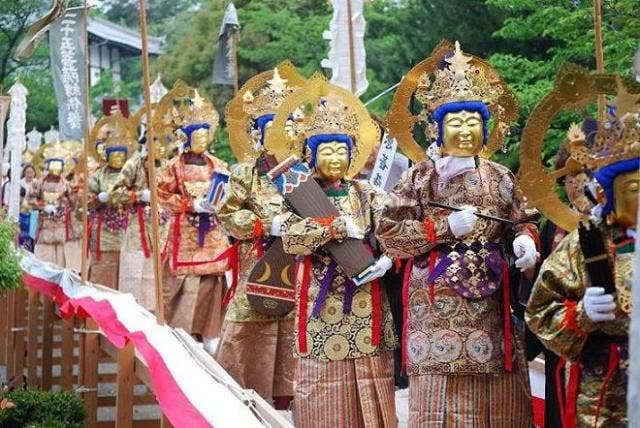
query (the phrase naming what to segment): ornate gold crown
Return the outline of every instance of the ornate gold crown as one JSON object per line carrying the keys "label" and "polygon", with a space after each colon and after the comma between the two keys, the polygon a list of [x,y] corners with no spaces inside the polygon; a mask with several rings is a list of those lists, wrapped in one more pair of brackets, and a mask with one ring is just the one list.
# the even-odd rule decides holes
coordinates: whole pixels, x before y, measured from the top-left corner
{"label": "ornate gold crown", "polygon": [[127,148],[127,157],[129,157],[138,149],[138,145],[135,130],[132,126],[130,121],[118,111],[108,116],[103,116],[94,126],[91,131],[89,142],[89,154],[99,163],[104,162],[104,158],[98,151],[96,146],[98,142],[104,144],[105,150],[111,147],[123,146]]}
{"label": "ornate gold crown", "polygon": [[33,157],[32,162],[33,166],[39,173],[42,172],[47,161],[58,158],[64,162],[64,168],[63,175],[66,176],[70,174],[76,166],[72,159],[73,155],[72,151],[64,144],[58,141],[49,143],[46,143],[40,146],[40,147]]}
{"label": "ornate gold crown", "polygon": [[219,121],[219,114],[211,102],[199,94],[198,90],[189,86],[184,82],[179,79],[171,90],[158,102],[157,107],[152,119],[152,127],[157,138],[164,139],[166,143],[174,145],[185,139],[184,135],[180,132],[175,132],[181,127],[199,123],[208,123],[210,126],[210,131],[211,135],[215,134]]}
{"label": "ornate gold crown", "polygon": [[[390,137],[396,138],[400,148],[406,156],[416,163],[427,159],[426,148],[420,145],[414,133],[417,124],[423,124],[428,140],[436,140],[438,129],[431,117],[435,109],[444,104],[457,101],[478,101],[486,104],[491,114],[493,125],[484,151],[480,154],[487,159],[503,144],[510,126],[518,117],[518,102],[515,95],[488,62],[476,56],[463,54],[458,42],[452,43],[443,39],[432,52],[430,56],[416,65],[407,72],[395,94],[392,104],[387,114],[385,121]],[[418,101],[417,112],[413,106],[414,99]],[[443,61],[447,64],[443,69],[439,68]]]}
{"label": "ornate gold crown", "polygon": [[496,85],[497,81],[485,72],[485,68],[480,65],[471,63],[473,57],[463,55],[459,41],[455,41],[454,55],[444,59],[447,64],[445,68],[436,70],[432,81],[428,73],[423,73],[419,78],[415,94],[417,99],[431,111],[446,103],[458,101],[479,101],[489,104],[495,103],[503,92],[501,86]]}
{"label": "ornate gold crown", "polygon": [[236,158],[240,161],[254,161],[261,152],[255,148],[251,135],[254,130],[256,119],[267,114],[274,114],[285,98],[304,85],[305,80],[298,72],[294,65],[285,60],[274,69],[258,74],[247,81],[238,92],[236,96],[228,103],[225,117],[230,138],[230,146]]}
{"label": "ornate gold crown", "polygon": [[351,164],[347,176],[352,177],[362,169],[372,149],[380,140],[380,130],[360,100],[348,90],[330,84],[321,74],[315,74],[304,86],[285,99],[277,111],[272,125],[267,131],[265,148],[281,162],[293,154],[302,157],[307,139],[312,136],[328,134],[347,134],[353,139],[354,145]]}

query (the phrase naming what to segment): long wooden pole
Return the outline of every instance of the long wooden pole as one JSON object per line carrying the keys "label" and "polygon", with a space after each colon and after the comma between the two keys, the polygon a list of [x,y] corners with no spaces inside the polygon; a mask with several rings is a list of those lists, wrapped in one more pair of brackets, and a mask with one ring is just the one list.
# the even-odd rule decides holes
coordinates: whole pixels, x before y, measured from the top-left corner
{"label": "long wooden pole", "polygon": [[352,15],[352,9],[351,0],[347,0],[347,15],[348,23],[349,49],[350,73],[350,80],[351,92],[354,93],[356,92],[356,81],[355,58],[354,33]]}
{"label": "long wooden pole", "polygon": [[150,77],[148,47],[147,20],[146,13],[146,0],[140,0],[140,21],[142,45],[143,83],[147,122],[147,140],[148,154],[147,158],[149,175],[149,188],[151,196],[150,204],[151,210],[151,234],[153,253],[154,272],[156,295],[156,315],[157,321],[161,326],[165,323],[161,264],[160,260],[159,225],[157,186],[155,163],[155,152],[154,148],[155,144],[153,133],[152,118],[152,110],[150,88]]}
{"label": "long wooden pole", "polygon": [[232,29],[231,40],[232,41],[231,46],[233,50],[232,55],[232,64],[234,72],[234,97],[237,93],[239,88],[238,55],[237,57],[238,51],[238,34],[239,32],[237,28]]}
{"label": "long wooden pole", "polygon": [[85,15],[84,22],[84,46],[85,50],[84,71],[84,83],[85,85],[83,98],[84,118],[83,129],[84,127],[84,140],[82,158],[82,162],[84,166],[82,172],[82,220],[83,228],[82,239],[81,278],[83,283],[88,282],[88,242],[89,238],[88,227],[88,181],[89,177],[88,166],[88,151],[90,128],[90,118],[89,97],[90,85],[89,60],[88,23],[89,16],[88,1],[84,0],[84,11]]}
{"label": "long wooden pole", "polygon": [[[602,28],[601,0],[594,0],[594,21],[595,43],[595,49],[596,69],[597,73],[601,74],[605,72],[603,47]],[[598,117],[599,121],[606,121],[606,100],[604,95],[600,95],[598,98]]]}

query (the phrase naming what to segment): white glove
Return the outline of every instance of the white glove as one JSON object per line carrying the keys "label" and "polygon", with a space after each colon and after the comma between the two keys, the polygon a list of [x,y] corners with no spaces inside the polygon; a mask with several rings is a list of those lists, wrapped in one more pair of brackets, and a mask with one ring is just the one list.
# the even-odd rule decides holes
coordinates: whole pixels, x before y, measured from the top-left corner
{"label": "white glove", "polygon": [[98,201],[102,203],[105,203],[109,201],[109,194],[106,192],[100,192],[98,195]]}
{"label": "white glove", "polygon": [[43,211],[48,214],[50,214],[52,215],[56,213],[57,209],[57,207],[51,204],[47,204],[43,207]]}
{"label": "white glove", "polygon": [[609,294],[604,294],[604,288],[600,287],[588,287],[583,298],[583,303],[586,314],[593,322],[613,321],[615,318],[615,313],[614,313],[616,306],[613,295]]}
{"label": "white glove", "polygon": [[476,208],[472,206],[464,206],[461,211],[456,211],[448,215],[448,220],[449,226],[453,234],[458,238],[471,233],[474,229],[477,219],[474,213],[476,212]]}
{"label": "white glove", "polygon": [[385,255],[383,255],[369,268],[367,274],[358,279],[359,278],[352,278],[357,287],[365,283],[370,282],[383,276],[393,265],[393,260]]}
{"label": "white glove", "polygon": [[519,271],[524,271],[535,266],[539,254],[536,250],[535,243],[531,237],[527,235],[520,235],[513,240],[513,250],[516,257],[518,257],[514,265],[521,270]]}
{"label": "white glove", "polygon": [[151,196],[150,191],[149,189],[145,189],[140,192],[139,200],[142,202],[149,203],[150,201]]}
{"label": "white glove", "polygon": [[282,236],[282,226],[283,224],[281,215],[277,215],[273,218],[271,226],[270,233],[271,236],[278,237]]}
{"label": "white glove", "polygon": [[197,213],[213,213],[214,211],[213,207],[203,198],[198,198],[193,201],[194,211]]}
{"label": "white glove", "polygon": [[347,237],[360,240],[364,239],[364,233],[361,228],[357,225],[352,217],[348,216],[342,216],[345,222],[347,234]]}

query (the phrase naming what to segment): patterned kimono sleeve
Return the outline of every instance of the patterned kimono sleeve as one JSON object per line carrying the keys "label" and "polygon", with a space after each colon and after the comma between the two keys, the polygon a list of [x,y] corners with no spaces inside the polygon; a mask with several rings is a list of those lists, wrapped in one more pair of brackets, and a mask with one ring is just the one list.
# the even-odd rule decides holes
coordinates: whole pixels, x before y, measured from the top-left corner
{"label": "patterned kimono sleeve", "polygon": [[309,255],[315,253],[319,248],[333,240],[341,241],[347,238],[346,224],[343,218],[338,217],[318,218],[301,218],[296,215],[288,212],[284,217],[282,238],[284,251],[289,254],[298,255]]}
{"label": "patterned kimono sleeve", "polygon": [[193,208],[193,203],[191,199],[182,195],[179,189],[179,180],[176,173],[177,162],[180,161],[179,157],[173,160],[162,172],[158,178],[158,183],[157,187],[159,203],[172,214],[179,214],[191,211]]}
{"label": "patterned kimono sleeve", "polygon": [[252,238],[255,230],[256,222],[259,218],[254,212],[247,208],[247,201],[252,193],[253,174],[256,172],[251,164],[241,164],[234,169],[225,188],[225,196],[218,209],[217,213],[217,217],[225,231],[236,239],[247,240]]}
{"label": "patterned kimono sleeve", "polygon": [[77,208],[79,200],[78,197],[74,192],[70,182],[65,179],[62,205],[71,209]]}
{"label": "patterned kimono sleeve", "polygon": [[30,190],[26,196],[27,203],[31,206],[32,209],[39,210],[44,207],[44,201],[42,192],[42,188],[43,178],[38,180],[34,180]]}
{"label": "patterned kimono sleeve", "polygon": [[420,192],[421,188],[425,184],[417,177],[423,170],[414,168],[407,171],[393,190],[387,195],[384,208],[379,220],[376,234],[379,242],[386,253],[392,257],[399,258],[411,258],[428,252],[437,243],[436,239],[449,238],[450,233],[445,219],[438,218],[427,212],[423,211]]}
{"label": "patterned kimono sleeve", "polygon": [[134,195],[132,194],[141,189],[137,189],[135,181],[139,164],[142,159],[138,156],[134,156],[125,163],[116,181],[113,185],[111,192],[111,198],[115,205],[128,205],[134,202]]}
{"label": "patterned kimono sleeve", "polygon": [[538,277],[533,287],[526,313],[526,322],[533,333],[537,335],[546,347],[564,358],[571,360],[578,359],[589,333],[598,329],[597,324],[590,320],[584,310],[582,299],[584,293],[586,278],[586,269],[584,259],[579,244],[577,231],[574,231],[563,239],[556,249],[545,261],[542,266]]}

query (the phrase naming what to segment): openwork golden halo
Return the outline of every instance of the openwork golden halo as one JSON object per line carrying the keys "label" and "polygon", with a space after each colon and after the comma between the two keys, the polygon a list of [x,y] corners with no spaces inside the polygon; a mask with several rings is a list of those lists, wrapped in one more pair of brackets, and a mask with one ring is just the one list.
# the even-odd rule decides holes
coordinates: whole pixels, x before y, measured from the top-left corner
{"label": "openwork golden halo", "polygon": [[[396,92],[391,107],[387,114],[385,121],[390,136],[397,139],[399,147],[406,156],[416,163],[427,159],[426,148],[422,148],[414,138],[413,131],[416,124],[422,122],[426,127],[433,126],[428,120],[429,114],[425,109],[415,116],[411,111],[411,105],[424,77],[434,75],[444,60],[445,56],[454,51],[454,44],[443,39],[432,52],[430,56],[416,65],[406,74]],[[493,122],[493,126],[486,145],[480,156],[487,158],[491,157],[502,145],[505,137],[508,133],[510,124],[518,119],[518,102],[515,95],[488,62],[478,57],[464,53],[471,58],[469,65],[483,70],[487,79],[491,82],[493,86],[499,88],[501,93],[496,102],[488,106]]]}
{"label": "openwork golden halo", "polygon": [[62,159],[64,163],[63,176],[66,177],[72,172],[76,166],[73,160],[73,153],[64,143],[56,141],[57,142],[52,142],[41,145],[35,154],[32,159],[32,164],[39,176],[44,170],[46,161],[53,158],[58,158]]}
{"label": "openwork golden halo", "polygon": [[563,169],[551,172],[543,165],[542,152],[547,132],[555,116],[562,111],[579,109],[596,101],[598,95],[618,95],[621,90],[633,94],[640,95],[640,87],[616,75],[598,74],[591,74],[586,70],[576,65],[568,64],[561,68],[556,78],[553,90],[538,103],[528,120],[522,135],[522,141],[520,149],[520,159],[519,186],[529,208],[536,208],[553,223],[567,231],[574,230],[583,217],[563,202],[554,190],[555,181],[560,177],[578,172],[584,167],[589,167],[590,155],[587,151],[568,148],[572,155]]}
{"label": "openwork golden halo", "polygon": [[185,126],[191,124],[207,122],[210,126],[210,134],[214,136],[219,122],[219,114],[211,102],[207,99],[201,96],[197,89],[189,86],[184,81],[178,80],[170,91],[162,97],[158,103],[152,118],[152,122],[153,132],[157,139],[161,139],[172,148],[187,140],[183,133],[178,131],[181,126]]}
{"label": "openwork golden halo", "polygon": [[123,146],[127,147],[127,159],[138,149],[136,133],[129,120],[123,116],[120,112],[116,112],[108,116],[103,116],[94,126],[91,131],[88,150],[90,155],[97,162],[102,164],[106,160],[98,153],[96,145],[99,141],[105,145],[105,149],[110,147]]}
{"label": "openwork golden halo", "polygon": [[[274,70],[269,70],[253,77],[244,84],[233,99],[227,104],[225,118],[229,134],[231,150],[239,162],[252,162],[260,155],[260,151],[256,150],[251,137],[251,132],[255,119],[264,114],[274,114],[282,99],[273,99],[276,97],[269,97],[269,89],[273,86]],[[276,66],[280,79],[285,81],[280,83],[283,96],[304,85],[306,80],[300,75],[294,65],[287,60]],[[251,103],[252,109],[248,109],[247,97],[251,97]],[[268,93],[262,95],[263,91]]]}

